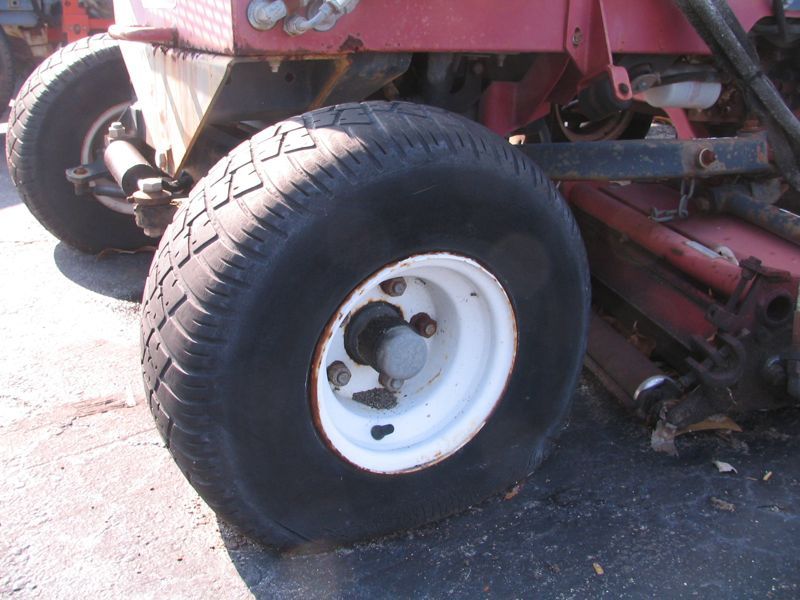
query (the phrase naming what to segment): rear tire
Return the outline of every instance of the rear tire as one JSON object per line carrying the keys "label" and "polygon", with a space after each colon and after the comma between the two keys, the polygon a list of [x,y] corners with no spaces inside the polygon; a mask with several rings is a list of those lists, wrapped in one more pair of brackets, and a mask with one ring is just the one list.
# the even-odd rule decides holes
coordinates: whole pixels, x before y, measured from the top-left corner
{"label": "rear tire", "polygon": [[[543,174],[505,141],[475,123],[439,109],[404,103],[367,102],[321,109],[270,127],[220,161],[192,192],[164,236],[146,284],[142,314],[142,365],[150,408],[160,432],[182,472],[220,517],[267,544],[284,547],[315,541],[346,542],[417,526],[460,510],[525,478],[541,461],[567,415],[584,353],[589,295],[588,269],[581,238],[566,204]],[[516,316],[516,354],[505,381],[467,435],[443,446],[446,451],[419,465],[399,460],[387,470],[336,445],[317,409],[317,384],[325,375],[314,367],[342,306],[372,275],[385,268],[407,268],[413,258],[442,255],[463,257],[477,281],[488,271],[505,292]],[[354,411],[378,419],[414,408],[402,393],[395,413],[372,406]],[[491,361],[501,348],[493,343],[473,347]],[[460,334],[483,327],[483,322],[464,323]],[[462,301],[481,302],[481,294],[467,292]],[[433,400],[450,402],[449,387]],[[409,286],[425,287],[425,280],[409,278]],[[454,383],[469,386],[469,371]],[[440,330],[455,327],[440,316]]]}
{"label": "rear tire", "polygon": [[111,248],[131,250],[155,244],[135,223],[133,215],[108,208],[91,194],[78,196],[65,176],[65,170],[85,162],[82,156],[85,138],[94,128],[98,137],[104,135],[97,119],[104,120],[109,111],[132,101],[133,91],[118,44],[107,35],[103,34],[82,39],[64,47],[39,65],[22,86],[11,112],[6,140],[6,152],[10,175],[25,203],[40,223],[59,239],[83,252],[96,253]]}

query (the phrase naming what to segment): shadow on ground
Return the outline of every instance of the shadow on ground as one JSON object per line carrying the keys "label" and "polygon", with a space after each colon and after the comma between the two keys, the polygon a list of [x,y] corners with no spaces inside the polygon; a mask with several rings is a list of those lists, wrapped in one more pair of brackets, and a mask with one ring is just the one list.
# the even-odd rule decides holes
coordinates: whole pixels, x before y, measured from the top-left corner
{"label": "shadow on ground", "polygon": [[[800,544],[798,440],[799,410],[757,415],[741,422],[746,432],[733,435],[708,433],[679,437],[680,458],[674,459],[649,450],[649,433],[619,410],[588,374],[577,393],[575,412],[554,454],[513,498],[496,497],[453,518],[398,536],[316,554],[279,555],[240,536],[224,524],[220,524],[229,555],[246,584],[257,598],[329,597],[370,598],[397,595],[416,598],[467,597],[611,597],[797,597],[800,581]],[[734,464],[739,474],[720,474],[711,462],[718,459]],[[714,498],[732,505],[723,510]]]}
{"label": "shadow on ground", "polygon": [[153,255],[152,251],[134,254],[112,253],[97,255],[86,255],[60,242],[54,248],[53,256],[55,263],[61,273],[75,283],[91,291],[116,299],[141,302],[145,281]]}

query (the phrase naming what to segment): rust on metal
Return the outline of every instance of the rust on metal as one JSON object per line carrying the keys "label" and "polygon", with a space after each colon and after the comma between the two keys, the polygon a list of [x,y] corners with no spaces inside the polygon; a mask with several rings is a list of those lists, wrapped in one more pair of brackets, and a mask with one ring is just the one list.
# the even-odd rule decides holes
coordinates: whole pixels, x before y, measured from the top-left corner
{"label": "rust on metal", "polygon": [[428,314],[423,312],[424,313],[418,313],[413,316],[410,321],[410,325],[415,329],[417,333],[423,337],[429,338],[436,334],[437,330],[437,323]]}

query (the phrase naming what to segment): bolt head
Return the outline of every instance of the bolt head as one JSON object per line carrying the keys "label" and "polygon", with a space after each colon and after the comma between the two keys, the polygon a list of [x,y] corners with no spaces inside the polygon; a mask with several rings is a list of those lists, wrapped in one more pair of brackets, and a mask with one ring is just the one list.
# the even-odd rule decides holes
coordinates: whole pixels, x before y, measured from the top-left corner
{"label": "bolt head", "polygon": [[382,373],[379,377],[379,382],[383,387],[392,392],[399,392],[404,384],[404,380],[390,377]]}
{"label": "bolt head", "polygon": [[146,178],[139,180],[139,186],[141,191],[147,193],[155,193],[163,191],[163,182],[161,178]]}
{"label": "bolt head", "polygon": [[388,295],[392,297],[399,297],[406,291],[407,285],[404,278],[393,278],[381,283],[381,289]]}
{"label": "bolt head", "polygon": [[436,334],[438,327],[437,322],[431,318],[427,313],[419,313],[411,317],[410,324],[421,337],[429,338]]}
{"label": "bolt head", "polygon": [[339,361],[335,361],[328,366],[327,373],[328,379],[331,384],[338,387],[343,387],[347,385],[351,378],[351,372],[343,362]]}
{"label": "bolt head", "polygon": [[126,133],[126,128],[121,122],[117,121],[110,124],[108,131],[108,139],[113,140],[121,139]]}
{"label": "bolt head", "polygon": [[283,0],[253,0],[248,6],[247,14],[250,25],[255,29],[265,31],[271,29],[282,19],[287,15],[287,8]]}
{"label": "bolt head", "polygon": [[763,380],[769,385],[776,387],[782,387],[786,385],[788,379],[786,369],[779,359],[770,359],[761,367],[761,375]]}

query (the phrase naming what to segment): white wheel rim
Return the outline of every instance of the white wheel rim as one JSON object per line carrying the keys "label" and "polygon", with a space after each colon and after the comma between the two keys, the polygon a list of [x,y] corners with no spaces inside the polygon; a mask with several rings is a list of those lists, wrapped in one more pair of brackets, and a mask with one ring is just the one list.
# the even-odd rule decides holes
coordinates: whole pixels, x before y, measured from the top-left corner
{"label": "white wheel rim", "polygon": [[[81,149],[81,164],[88,164],[94,162],[93,148],[99,136],[104,136],[111,122],[118,119],[130,105],[129,101],[111,107],[105,111],[94,120],[84,137]],[[97,201],[113,211],[130,215],[134,215],[134,206],[125,199],[96,194],[92,194]],[[117,184],[112,178],[104,178],[97,181],[98,183],[111,184]]]}
{"label": "white wheel rim", "polygon": [[[411,257],[384,267],[357,287],[341,305],[328,324],[318,344],[311,373],[312,409],[316,425],[329,447],[343,459],[359,468],[376,473],[393,474],[415,471],[432,465],[450,456],[472,439],[486,423],[502,397],[514,365],[517,345],[517,326],[513,307],[501,283],[485,268],[472,259],[449,253],[431,253]],[[437,332],[426,340],[429,355],[422,371],[405,382],[397,396],[397,406],[387,409],[378,409],[353,400],[353,393],[380,388],[377,371],[352,359],[344,347],[344,332],[351,317],[367,304],[385,301],[399,308],[406,320],[419,313],[427,313],[437,324]],[[351,374],[350,382],[340,388],[328,381],[327,367],[337,361],[344,362]],[[406,281],[406,290],[400,297],[389,297],[380,287],[381,282],[401,276]],[[381,439],[373,438],[373,427],[392,425],[394,431]]]}

